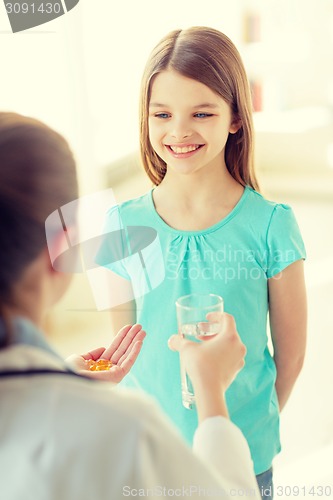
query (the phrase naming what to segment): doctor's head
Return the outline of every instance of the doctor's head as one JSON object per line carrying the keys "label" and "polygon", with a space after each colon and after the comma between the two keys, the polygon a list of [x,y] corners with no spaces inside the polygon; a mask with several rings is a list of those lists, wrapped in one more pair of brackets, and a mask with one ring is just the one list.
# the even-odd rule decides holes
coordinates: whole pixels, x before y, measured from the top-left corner
{"label": "doctor's head", "polygon": [[[35,279],[40,271],[50,265],[49,273],[54,272],[48,259],[45,231],[45,221],[49,214],[61,206],[77,198],[78,194],[75,161],[68,145],[64,138],[44,124],[34,119],[12,113],[1,112],[0,117],[0,279],[0,316],[4,317],[8,309],[19,309],[25,305],[29,308],[29,300],[32,301],[34,286],[47,288],[48,283]],[[45,261],[42,267],[42,255]]]}

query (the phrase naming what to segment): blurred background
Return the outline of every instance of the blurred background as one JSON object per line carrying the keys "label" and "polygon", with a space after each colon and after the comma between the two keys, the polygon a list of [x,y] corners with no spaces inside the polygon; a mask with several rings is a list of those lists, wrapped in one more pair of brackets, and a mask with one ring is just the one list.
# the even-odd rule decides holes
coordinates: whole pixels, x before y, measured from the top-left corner
{"label": "blurred background", "polygon": [[[281,417],[283,452],[275,461],[276,484],[284,486],[279,497],[333,497],[333,394],[331,382],[333,378],[333,321],[331,311],[333,303],[333,0],[241,0],[234,2],[223,0],[170,0],[162,4],[152,0],[114,2],[81,0],[77,7],[66,15],[32,30],[12,35],[4,7],[0,7],[0,51],[1,57],[0,110],[11,110],[39,118],[58,130],[70,141],[78,161],[81,193],[87,194],[111,187],[118,202],[145,192],[151,186],[140,168],[138,157],[138,99],[141,74],[149,52],[164,34],[173,29],[199,25],[212,26],[226,33],[237,46],[243,58],[252,87],[256,141],[256,167],[263,194],[273,200],[291,204],[296,214],[307,248],[306,274],[309,303],[308,353],[306,363],[291,399]],[[53,342],[61,353],[82,352],[101,343],[108,343],[111,334],[108,311],[97,311],[86,275],[76,275],[72,287],[63,300],[49,316],[46,325]]]}

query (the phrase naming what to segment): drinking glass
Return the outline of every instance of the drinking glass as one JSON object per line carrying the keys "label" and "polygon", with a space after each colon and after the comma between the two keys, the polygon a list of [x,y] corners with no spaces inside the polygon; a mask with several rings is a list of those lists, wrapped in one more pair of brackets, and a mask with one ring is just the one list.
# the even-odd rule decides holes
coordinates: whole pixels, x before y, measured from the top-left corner
{"label": "drinking glass", "polygon": [[[221,323],[216,321],[208,321],[207,316],[208,313],[219,312],[223,313],[223,298],[214,294],[200,294],[194,293],[179,298],[176,302],[176,307],[178,327],[179,334],[188,340],[197,342],[201,342],[203,338],[217,334],[221,328]],[[195,407],[195,397],[192,383],[181,361],[180,362],[182,392],[182,402],[185,408],[192,409]]]}

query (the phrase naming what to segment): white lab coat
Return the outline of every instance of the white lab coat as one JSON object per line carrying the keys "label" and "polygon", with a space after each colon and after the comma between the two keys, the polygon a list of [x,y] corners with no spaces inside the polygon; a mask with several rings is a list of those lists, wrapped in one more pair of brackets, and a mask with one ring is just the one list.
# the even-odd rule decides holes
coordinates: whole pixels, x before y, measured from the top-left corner
{"label": "white lab coat", "polygon": [[7,500],[120,500],[127,498],[217,498],[222,499],[249,498],[259,498],[251,459],[247,443],[238,428],[226,419],[219,417],[208,419],[201,424],[196,432],[193,453],[152,400],[139,394],[110,386],[107,382],[98,382],[66,374],[25,375],[7,377],[1,374],[14,370],[33,370],[43,368],[65,371],[67,367],[60,359],[40,348],[20,344],[11,346],[0,351],[0,499]]}

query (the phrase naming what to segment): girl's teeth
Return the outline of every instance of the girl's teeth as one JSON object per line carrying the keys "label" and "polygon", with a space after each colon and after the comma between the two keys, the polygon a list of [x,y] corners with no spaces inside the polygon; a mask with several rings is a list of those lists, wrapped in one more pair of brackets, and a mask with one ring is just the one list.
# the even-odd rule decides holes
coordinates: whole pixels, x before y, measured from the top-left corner
{"label": "girl's teeth", "polygon": [[191,146],[184,147],[170,146],[170,149],[177,154],[187,153],[195,150],[198,149],[199,146],[195,146],[193,145]]}

